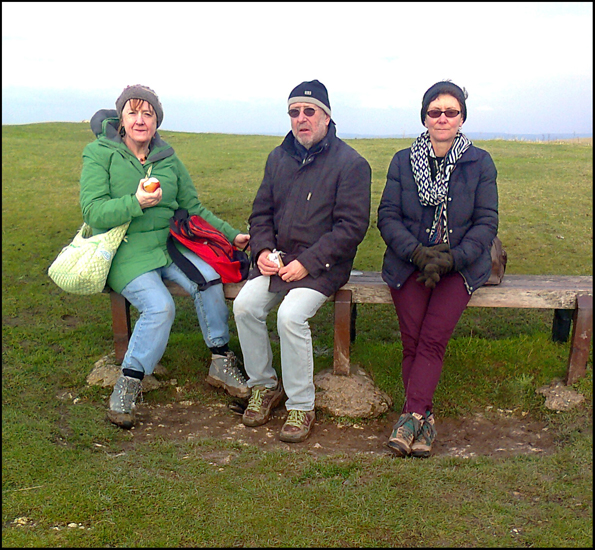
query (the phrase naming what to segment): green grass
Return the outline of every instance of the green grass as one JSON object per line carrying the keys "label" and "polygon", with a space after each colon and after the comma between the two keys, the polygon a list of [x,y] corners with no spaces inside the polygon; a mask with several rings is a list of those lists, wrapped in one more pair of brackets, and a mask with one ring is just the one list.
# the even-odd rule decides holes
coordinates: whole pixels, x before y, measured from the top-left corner
{"label": "green grass", "polygon": [[[556,451],[547,456],[457,458],[437,457],[422,461],[339,454],[316,458],[304,451],[272,452],[215,439],[185,441],[160,439],[123,453],[129,435],[105,421],[105,402],[111,390],[85,385],[93,363],[113,349],[109,300],[103,295],[83,297],[63,293],[47,277],[48,266],[82,223],[78,195],[82,148],[94,138],[87,124],[54,123],[2,127],[3,347],[2,497],[3,547],[188,547],[192,546],[453,547],[583,547],[592,545],[592,354],[585,377],[574,386],[587,398],[577,409],[558,413],[546,409],[536,389],[564,375],[570,345],[551,342],[552,311],[471,308],[464,313],[447,349],[444,372],[435,397],[436,414],[446,419],[472,415],[491,407],[529,412],[530,418],[545,421],[556,439]],[[505,142],[495,140],[476,143],[490,152],[499,171],[500,235],[508,254],[508,274],[592,274],[592,147],[574,144]],[[242,230],[245,226],[269,151],[281,141],[279,137],[163,132],[191,173],[204,204]],[[226,398],[202,388],[209,358],[189,299],[176,298],[178,313],[162,363],[178,381],[181,392],[170,389],[146,394],[149,403],[191,399],[205,404]],[[395,401],[394,411],[403,404],[399,367],[402,352],[394,309],[386,305],[358,306],[357,335],[351,355]],[[372,224],[354,263],[357,269],[380,270],[384,248],[376,226],[376,213],[392,154],[410,145],[410,139],[346,140],[369,160],[373,170]],[[318,371],[332,366],[332,306],[326,303],[312,321]],[[21,527],[12,523],[19,516],[31,519]],[[233,320],[231,346],[239,349]],[[66,391],[79,399],[58,399]]]}

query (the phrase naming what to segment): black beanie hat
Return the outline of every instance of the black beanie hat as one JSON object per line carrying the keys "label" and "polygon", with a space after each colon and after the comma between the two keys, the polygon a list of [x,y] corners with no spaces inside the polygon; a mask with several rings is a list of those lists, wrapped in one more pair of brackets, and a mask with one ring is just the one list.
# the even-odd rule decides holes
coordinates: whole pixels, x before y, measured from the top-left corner
{"label": "black beanie hat", "polygon": [[123,108],[128,100],[133,99],[138,99],[146,101],[152,106],[155,111],[157,119],[157,127],[159,127],[163,119],[163,108],[155,92],[147,86],[137,84],[135,85],[131,85],[126,87],[116,101],[116,110],[119,117],[121,118]]}
{"label": "black beanie hat", "polygon": [[289,96],[288,103],[288,107],[295,103],[302,102],[315,104],[321,108],[330,116],[332,116],[330,104],[326,87],[322,83],[317,80],[303,82],[293,89]]}
{"label": "black beanie hat", "polygon": [[455,97],[460,104],[463,123],[467,117],[467,112],[465,100],[469,96],[466,90],[461,88],[450,81],[447,80],[438,82],[431,86],[425,93],[422,100],[421,117],[422,123],[424,126],[429,104],[442,94],[447,94]]}

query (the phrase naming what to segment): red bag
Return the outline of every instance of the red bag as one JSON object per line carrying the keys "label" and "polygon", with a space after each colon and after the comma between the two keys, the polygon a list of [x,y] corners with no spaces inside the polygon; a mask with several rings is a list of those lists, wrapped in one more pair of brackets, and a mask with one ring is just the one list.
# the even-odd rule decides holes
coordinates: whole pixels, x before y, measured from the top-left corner
{"label": "red bag", "polygon": [[[170,221],[170,232],[167,243],[167,249],[175,264],[192,280],[198,284],[200,290],[203,290],[214,284],[223,283],[237,283],[247,278],[250,266],[250,260],[247,254],[230,243],[223,233],[218,230],[198,215],[189,216],[188,211],[184,209],[177,209]],[[193,263],[181,253],[173,242],[174,238],[196,254],[214,268],[221,277],[212,281],[206,282],[203,276]]]}

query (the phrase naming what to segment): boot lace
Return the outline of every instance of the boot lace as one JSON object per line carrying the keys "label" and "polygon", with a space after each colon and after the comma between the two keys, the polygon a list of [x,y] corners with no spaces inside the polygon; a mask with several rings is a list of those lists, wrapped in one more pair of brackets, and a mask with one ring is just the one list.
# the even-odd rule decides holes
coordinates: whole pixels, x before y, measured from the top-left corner
{"label": "boot lace", "polygon": [[414,414],[416,413],[409,413],[401,416],[394,430],[392,438],[401,439],[406,441],[415,438],[418,434],[418,430],[415,424],[415,419],[420,420]]}
{"label": "boot lace", "polygon": [[225,366],[223,370],[226,373],[230,374],[234,378],[241,384],[243,385],[247,384],[247,380],[239,369],[236,364],[237,360],[236,356],[231,353],[227,353],[225,360]]}
{"label": "boot lace", "polygon": [[137,403],[143,403],[142,383],[128,377],[124,376],[120,384],[118,395],[121,408],[126,411],[130,410]]}
{"label": "boot lace", "polygon": [[288,417],[285,424],[296,427],[301,428],[304,423],[307,414],[305,411],[297,410],[292,410],[289,411]]}
{"label": "boot lace", "polygon": [[255,412],[259,412],[261,408],[263,400],[263,395],[266,389],[262,388],[253,387],[251,396],[248,405],[246,409]]}

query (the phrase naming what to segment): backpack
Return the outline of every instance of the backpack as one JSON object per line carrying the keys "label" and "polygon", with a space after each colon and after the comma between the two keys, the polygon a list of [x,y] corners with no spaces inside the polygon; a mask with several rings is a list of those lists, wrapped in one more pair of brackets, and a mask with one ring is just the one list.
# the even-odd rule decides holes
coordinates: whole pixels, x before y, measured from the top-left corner
{"label": "backpack", "polygon": [[[196,215],[190,215],[186,209],[177,209],[170,221],[170,233],[167,240],[167,249],[174,263],[193,281],[198,284],[199,290],[204,290],[212,285],[222,283],[235,283],[240,282],[247,278],[250,266],[250,260],[246,252],[237,248],[230,243],[223,233],[215,228],[200,216]],[[196,254],[214,268],[221,278],[207,282],[195,265],[178,250],[173,239],[175,239]]]}
{"label": "backpack", "polygon": [[496,236],[492,242],[491,247],[492,268],[490,276],[485,285],[496,285],[500,284],[504,276],[507,262],[507,253],[502,244],[501,240]]}

